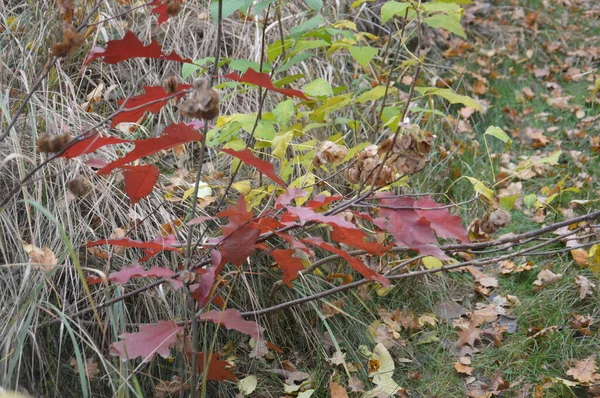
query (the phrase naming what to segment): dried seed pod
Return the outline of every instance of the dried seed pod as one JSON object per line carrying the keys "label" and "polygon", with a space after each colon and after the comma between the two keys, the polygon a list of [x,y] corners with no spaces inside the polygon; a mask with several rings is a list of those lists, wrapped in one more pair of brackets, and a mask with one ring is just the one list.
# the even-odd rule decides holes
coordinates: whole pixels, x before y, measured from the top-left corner
{"label": "dried seed pod", "polygon": [[86,194],[89,190],[89,188],[85,181],[81,178],[78,178],[71,180],[67,183],[67,187],[72,194],[76,197],[80,197]]}
{"label": "dried seed pod", "polygon": [[347,169],[346,168],[345,175],[346,178],[350,183],[355,184],[359,182],[361,173],[358,167],[354,166]]}
{"label": "dried seed pod", "polygon": [[337,162],[341,161],[346,157],[347,151],[347,147],[342,145],[338,145],[330,141],[325,141],[320,144],[313,159],[313,165],[318,166],[332,162]]}
{"label": "dried seed pod", "polygon": [[51,50],[51,51],[56,57],[61,58],[62,58],[68,55],[71,50],[71,46],[63,42],[59,42],[52,45]]}
{"label": "dried seed pod", "polygon": [[71,135],[67,133],[65,134],[54,136],[44,133],[38,137],[37,149],[39,153],[56,153],[61,151],[71,139]]}
{"label": "dried seed pod", "polygon": [[217,91],[211,88],[208,88],[208,82],[204,79],[198,79],[193,83],[194,93],[181,105],[181,112],[184,117],[192,117],[205,120],[210,120],[215,118],[219,113],[219,106],[220,96]]}
{"label": "dried seed pod", "polygon": [[184,284],[188,285],[196,283],[198,283],[201,281],[202,275],[198,273],[194,272],[186,271],[182,271],[182,272],[179,277],[179,278]]}
{"label": "dried seed pod", "polygon": [[65,57],[65,56],[83,43],[84,39],[83,35],[77,31],[77,30],[72,24],[68,23],[64,23],[63,26],[62,37],[62,41],[54,44],[51,48],[52,53],[57,57]]}
{"label": "dried seed pod", "polygon": [[168,16],[172,17],[176,15],[180,12],[181,8],[181,2],[178,0],[170,0],[167,4],[166,12]]}
{"label": "dried seed pod", "polygon": [[163,81],[163,89],[164,87],[166,93],[169,94],[176,93],[179,82],[177,76],[173,75],[172,75],[168,77]]}
{"label": "dried seed pod", "polygon": [[496,228],[496,229],[507,226],[510,222],[511,221],[511,217],[509,213],[502,209],[497,209],[490,213],[489,218],[490,223],[497,227]]}
{"label": "dried seed pod", "polygon": [[390,137],[388,137],[381,143],[378,149],[378,153],[380,156],[388,152],[392,149],[392,143],[393,139]]}

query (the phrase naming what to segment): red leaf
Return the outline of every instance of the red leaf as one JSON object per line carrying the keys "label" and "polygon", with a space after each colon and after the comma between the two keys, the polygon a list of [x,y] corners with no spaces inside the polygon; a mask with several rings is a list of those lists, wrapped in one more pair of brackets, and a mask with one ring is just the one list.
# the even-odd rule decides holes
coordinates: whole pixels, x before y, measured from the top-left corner
{"label": "red leaf", "polygon": [[220,268],[218,266],[214,266],[207,269],[202,275],[200,283],[196,287],[192,289],[192,297],[201,305],[199,306],[204,306],[210,297],[210,295],[218,273],[220,272]]}
{"label": "red leaf", "polygon": [[89,242],[82,246],[87,247],[92,247],[106,244],[118,246],[141,248],[147,255],[138,261],[143,262],[148,260],[148,259],[162,251],[179,251],[180,249],[171,245],[178,243],[175,240],[173,235],[171,235],[166,239],[160,237],[150,241],[139,241],[128,238],[104,239]]}
{"label": "red leaf", "polygon": [[[392,234],[398,245],[407,247],[417,250],[422,254],[434,256],[441,259],[447,259],[448,257],[437,245],[437,240],[430,223],[426,218],[419,216],[415,210],[411,209],[394,209],[380,208],[379,213],[382,217],[374,219],[373,223],[380,228]],[[386,194],[380,194],[381,204],[388,206],[399,207],[414,207],[414,200],[406,197],[399,197],[385,198]]]}
{"label": "red leaf", "polygon": [[299,258],[293,256],[296,250],[292,249],[277,249],[269,253],[277,263],[283,272],[283,281],[288,287],[292,287],[291,281],[297,278],[297,273],[305,268],[302,262]]}
{"label": "red leaf", "polygon": [[247,258],[254,253],[255,250],[254,245],[260,235],[260,231],[256,229],[251,225],[245,225],[240,227],[236,230],[223,238],[220,250],[222,255],[222,262],[229,262],[236,266],[240,267]]}
{"label": "red leaf", "polygon": [[170,17],[167,12],[168,1],[166,0],[155,0],[150,4],[148,5],[153,6],[154,6],[153,10],[151,12],[154,14],[159,14],[158,21],[157,21],[159,25],[167,21]]}
{"label": "red leaf", "polygon": [[119,356],[123,361],[136,358],[141,356],[143,362],[149,362],[156,353],[166,358],[170,356],[170,348],[176,341],[178,335],[183,333],[183,327],[178,326],[174,321],[159,321],[158,324],[143,324],[139,326],[139,332],[135,333],[125,333],[120,336],[122,340],[111,344],[110,349],[110,355]]}
{"label": "red leaf", "polygon": [[[463,227],[461,218],[459,216],[453,215],[446,209],[432,210],[421,210],[417,208],[415,210],[418,215],[425,218],[429,221],[437,236],[444,239],[454,238],[459,240],[463,243],[467,243],[470,241],[467,232]],[[441,207],[441,205],[437,204],[429,197],[424,197],[415,202],[416,207],[428,208]]]}
{"label": "red leaf", "polygon": [[284,89],[278,88],[274,86],[268,73],[261,73],[257,72],[249,67],[242,77],[237,73],[233,72],[222,77],[241,82],[248,83],[260,86],[267,89],[278,92],[285,95],[289,97],[297,97],[306,100],[310,99],[301,91],[293,89]]}
{"label": "red leaf", "polygon": [[305,197],[310,194],[306,191],[305,191],[300,188],[288,188],[286,192],[278,196],[275,202],[275,208],[278,209],[285,206],[289,205],[292,201],[298,197]]}
{"label": "red leaf", "polygon": [[159,174],[159,168],[153,165],[140,165],[136,166],[122,166],[125,185],[125,191],[130,199],[132,205],[136,204],[141,199],[145,197],[151,193],[158,178]]}
{"label": "red leaf", "polygon": [[262,336],[264,331],[264,328],[260,326],[255,322],[244,320],[238,310],[232,309],[228,309],[224,311],[218,311],[216,310],[210,311],[199,316],[199,320],[206,321],[210,321],[216,324],[221,324],[230,330],[232,329],[248,335],[257,340],[262,340]]}
{"label": "red leaf", "polygon": [[148,46],[144,46],[138,37],[132,32],[128,31],[122,39],[108,41],[105,48],[99,47],[95,47],[91,50],[85,63],[87,65],[97,58],[102,57],[105,63],[114,64],[118,63],[122,61],[134,58],[152,58],[191,63],[191,60],[182,58],[174,52],[167,54],[163,53],[162,49],[156,40],[152,40]]}
{"label": "red leaf", "polygon": [[368,235],[363,231],[359,229],[353,224],[345,220],[340,216],[336,215],[328,216],[315,212],[309,208],[303,207],[298,207],[286,206],[287,211],[299,218],[302,226],[308,221],[321,223],[325,223],[333,227],[332,238],[337,241],[366,251],[372,254],[381,255],[387,251],[390,247],[384,247],[374,242],[367,242]]}
{"label": "red leaf", "polygon": [[[199,373],[203,373],[206,365],[207,371],[206,375],[208,380],[218,381],[229,380],[235,380],[237,379],[236,375],[227,369],[231,365],[226,361],[219,359],[219,355],[216,353],[203,353],[198,353],[198,369]],[[209,363],[205,363],[207,359]]]}
{"label": "red leaf", "polygon": [[389,286],[390,284],[389,280],[364,264],[362,261],[355,257],[350,256],[346,251],[337,248],[328,243],[324,242],[320,237],[312,237],[308,238],[302,239],[303,242],[317,246],[323,249],[336,254],[343,258],[357,271],[366,278],[374,280],[385,286]]}
{"label": "red leaf", "polygon": [[[123,266],[118,272],[114,272],[109,275],[108,279],[114,283],[120,285],[127,283],[131,278],[151,277],[155,277],[159,278],[172,276],[175,272],[169,269],[155,266],[146,271],[141,265]],[[97,277],[86,277],[87,283],[94,284],[101,282],[101,278]],[[176,289],[182,288],[183,283],[174,279],[170,279],[170,281]]]}
{"label": "red leaf", "polygon": [[168,149],[187,142],[198,141],[202,140],[202,135],[183,123],[173,124],[166,126],[163,132],[159,137],[133,141],[136,147],[125,156],[110,163],[105,167],[98,171],[98,175],[103,175],[108,173],[117,168],[134,161],[142,157],[148,156],[163,150]]}
{"label": "red leaf", "polygon": [[269,162],[263,160],[257,157],[253,154],[251,150],[245,149],[240,151],[236,151],[228,148],[224,148],[220,150],[226,153],[239,159],[243,162],[256,168],[264,174],[270,178],[279,185],[285,188],[286,186],[283,180],[275,173],[273,165]]}
{"label": "red leaf", "polygon": [[102,147],[109,145],[131,142],[131,140],[124,140],[114,136],[102,137],[95,132],[88,136],[84,138],[71,146],[62,154],[58,157],[63,157],[68,159],[93,152]]}
{"label": "red leaf", "polygon": [[[157,113],[166,105],[170,98],[174,98],[173,95],[177,93],[176,98],[180,99],[191,86],[188,84],[179,84],[175,92],[171,94],[167,93],[163,86],[144,86],[145,93],[131,98],[125,102],[125,99],[121,99],[116,102],[120,105],[125,103],[125,108],[112,118],[111,129],[120,123],[125,122],[137,122],[146,112]],[[132,110],[127,109],[137,108]]]}

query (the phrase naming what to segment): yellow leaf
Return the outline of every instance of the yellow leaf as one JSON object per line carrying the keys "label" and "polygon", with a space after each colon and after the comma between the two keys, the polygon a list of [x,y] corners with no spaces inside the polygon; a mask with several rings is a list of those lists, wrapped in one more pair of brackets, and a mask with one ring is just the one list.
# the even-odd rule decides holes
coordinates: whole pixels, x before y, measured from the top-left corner
{"label": "yellow leaf", "polygon": [[279,136],[274,137],[272,141],[273,153],[272,151],[273,156],[280,159],[284,157],[286,153],[288,147],[293,137],[293,131],[289,131],[284,134]]}
{"label": "yellow leaf", "polygon": [[422,259],[423,265],[428,269],[436,269],[442,267],[443,265],[442,261],[432,256],[427,256]]}
{"label": "yellow leaf", "polygon": [[589,251],[588,262],[588,266],[591,272],[593,272],[596,276],[600,275],[600,244],[596,244],[591,247]]}
{"label": "yellow leaf", "polygon": [[239,192],[245,195],[246,195],[252,190],[250,180],[244,180],[232,184],[233,188],[237,190]]}

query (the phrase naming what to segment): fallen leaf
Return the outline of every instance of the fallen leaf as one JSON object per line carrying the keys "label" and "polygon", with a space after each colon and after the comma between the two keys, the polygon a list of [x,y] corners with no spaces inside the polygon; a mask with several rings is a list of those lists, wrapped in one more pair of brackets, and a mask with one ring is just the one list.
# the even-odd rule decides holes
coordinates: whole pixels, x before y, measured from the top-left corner
{"label": "fallen leaf", "polygon": [[332,381],[330,381],[330,397],[333,398],[349,398],[348,394],[345,388],[338,384]]}
{"label": "fallen leaf", "polygon": [[533,282],[533,285],[538,287],[542,287],[556,282],[562,279],[562,274],[556,274],[551,271],[548,269],[543,269],[538,275],[536,281]]}
{"label": "fallen leaf", "polygon": [[576,277],[576,283],[579,287],[579,297],[582,301],[584,299],[588,296],[593,296],[593,289],[596,285],[584,276],[580,275],[579,275],[577,276]]}
{"label": "fallen leaf", "polygon": [[593,382],[600,377],[596,372],[595,356],[593,355],[581,361],[575,360],[574,363],[574,367],[569,368],[566,374],[573,377],[576,380],[582,383],[589,383]]}

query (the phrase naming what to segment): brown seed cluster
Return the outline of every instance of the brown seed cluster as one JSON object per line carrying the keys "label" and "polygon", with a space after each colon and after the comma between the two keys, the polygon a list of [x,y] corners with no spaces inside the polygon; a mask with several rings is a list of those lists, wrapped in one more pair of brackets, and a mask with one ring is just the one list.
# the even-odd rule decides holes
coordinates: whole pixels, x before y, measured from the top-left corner
{"label": "brown seed cluster", "polygon": [[171,17],[175,16],[180,12],[181,8],[181,1],[179,0],[168,0],[167,2],[167,6],[166,11],[167,15]]}
{"label": "brown seed cluster", "polygon": [[319,146],[313,159],[313,164],[318,167],[325,164],[330,163],[334,163],[342,161],[346,156],[348,151],[347,147],[342,145],[338,145],[333,142],[329,141],[323,141]]}
{"label": "brown seed cluster", "polygon": [[485,240],[490,238],[490,235],[497,231],[499,228],[507,226],[511,222],[511,217],[509,213],[501,209],[497,209],[488,213],[487,213],[482,217],[473,221],[468,228],[469,235],[474,240]]}
{"label": "brown seed cluster", "polygon": [[178,76],[172,75],[168,77],[163,81],[163,89],[164,87],[166,93],[168,94],[172,94],[176,92],[179,84],[179,81],[177,77]]}
{"label": "brown seed cluster", "polygon": [[[406,125],[403,129],[402,134],[397,136],[395,142],[393,135],[387,138],[380,146],[370,145],[358,154],[356,163],[346,170],[346,178],[352,183],[367,182],[377,187],[386,185],[394,181],[396,172],[405,175],[411,175],[420,171],[426,166],[427,156],[431,150],[434,137],[430,132],[423,131],[416,125]],[[385,159],[385,164],[381,164]]]}
{"label": "brown seed cluster", "polygon": [[69,181],[68,180],[67,187],[72,194],[76,197],[80,197],[84,195],[89,191],[89,187],[83,178],[77,178]]}
{"label": "brown seed cluster", "polygon": [[71,139],[71,135],[68,133],[60,135],[53,136],[49,134],[45,133],[38,136],[37,149],[38,153],[57,153],[63,150],[67,144]]}
{"label": "brown seed cluster", "polygon": [[393,135],[387,138],[379,147],[379,153],[382,158],[386,152],[392,151],[386,163],[391,164],[394,170],[404,175],[412,175],[422,170],[425,166],[427,162],[427,155],[430,153],[433,142],[434,136],[429,132],[421,130],[417,125],[407,125],[403,130],[403,134],[398,136],[394,143]]}
{"label": "brown seed cluster", "polygon": [[208,81],[205,79],[197,79],[193,84],[194,91],[192,92],[190,97],[181,105],[181,114],[186,117],[196,118],[204,120],[213,120],[219,113],[219,106],[220,96],[218,92],[212,88],[208,88]]}
{"label": "brown seed cluster", "polygon": [[202,276],[200,273],[187,271],[182,271],[179,277],[179,278],[184,284],[188,285],[201,282]]}
{"label": "brown seed cluster", "polygon": [[69,23],[63,23],[62,41],[54,44],[51,49],[52,53],[57,57],[64,57],[67,55],[83,43],[84,39],[83,35],[77,31],[73,25]]}

